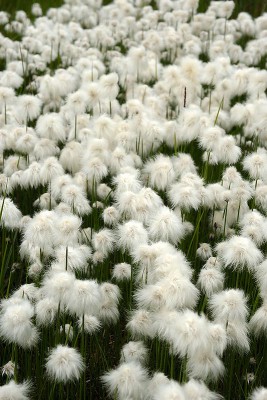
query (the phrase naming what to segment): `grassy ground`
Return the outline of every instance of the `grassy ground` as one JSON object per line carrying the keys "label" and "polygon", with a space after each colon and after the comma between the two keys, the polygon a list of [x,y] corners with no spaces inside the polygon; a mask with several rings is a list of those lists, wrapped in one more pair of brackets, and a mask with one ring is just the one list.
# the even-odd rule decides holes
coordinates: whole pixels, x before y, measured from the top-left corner
{"label": "grassy ground", "polygon": [[[38,2],[38,0],[0,0],[0,11],[6,11],[12,14],[19,10],[23,10],[28,14],[31,10],[32,4]],[[54,7],[59,7],[64,2],[61,0],[41,0],[39,2],[43,10],[43,12],[46,12],[49,8]]]}
{"label": "grassy ground", "polygon": [[[234,18],[236,18],[237,14],[240,12],[244,11],[249,13],[254,17],[260,16],[263,12],[267,11],[267,4],[265,0],[235,0],[235,8],[234,12],[232,16]],[[197,11],[201,12],[205,11],[210,3],[210,0],[200,0],[199,3],[199,10]]]}
{"label": "grassy ground", "polygon": [[[267,4],[265,0],[235,0],[236,5],[235,10],[233,17],[235,17],[240,11],[244,11],[248,12],[255,17],[260,15],[267,10]],[[30,12],[32,4],[36,1],[34,0],[31,1],[27,0],[0,0],[0,10],[4,10],[13,13],[18,10],[24,10],[28,13]],[[41,5],[44,12],[51,7],[56,7],[60,6],[63,2],[63,0],[40,0],[39,2]],[[199,12],[206,10],[211,0],[200,0],[199,5]],[[113,1],[107,0],[103,0],[104,5]]]}

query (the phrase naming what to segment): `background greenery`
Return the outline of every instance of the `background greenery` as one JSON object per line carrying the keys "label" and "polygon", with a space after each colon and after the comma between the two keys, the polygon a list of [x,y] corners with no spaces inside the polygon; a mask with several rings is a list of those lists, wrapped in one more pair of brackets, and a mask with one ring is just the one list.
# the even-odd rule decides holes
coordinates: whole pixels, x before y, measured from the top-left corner
{"label": "background greenery", "polygon": [[43,12],[46,12],[49,8],[54,7],[52,8],[58,7],[64,3],[64,0],[39,0],[41,1],[35,0],[0,0],[0,11],[6,11],[12,14],[19,10],[23,10],[28,14],[31,10],[32,4],[38,2],[41,6],[43,10]]}
{"label": "background greenery", "polygon": [[[248,12],[255,17],[260,15],[267,10],[267,4],[266,0],[235,0],[236,5],[233,17],[237,17],[236,16],[240,11],[244,11]],[[29,13],[32,5],[36,0],[31,1],[27,0],[0,0],[0,10],[2,11],[4,10],[9,12],[12,14],[18,10],[24,10]],[[40,0],[39,2],[42,8],[45,13],[49,7],[58,7],[65,1],[61,0]],[[205,11],[210,3],[210,0],[200,0],[199,5],[199,12]],[[103,0],[103,4],[106,4],[112,2],[111,0]]]}

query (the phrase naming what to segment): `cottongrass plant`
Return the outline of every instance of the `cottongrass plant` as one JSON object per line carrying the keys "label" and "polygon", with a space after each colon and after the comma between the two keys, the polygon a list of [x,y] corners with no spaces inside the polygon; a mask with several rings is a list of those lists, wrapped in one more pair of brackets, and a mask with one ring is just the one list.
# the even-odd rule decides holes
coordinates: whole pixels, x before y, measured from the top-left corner
{"label": "cottongrass plant", "polygon": [[267,271],[266,253],[267,199],[266,99],[267,79],[266,13],[253,19],[248,13],[237,12],[233,18],[234,1],[211,1],[204,10],[202,1],[104,1],[66,0],[62,7],[49,9],[44,16],[39,3],[33,5],[31,18],[19,10],[13,17],[0,11],[0,246],[0,348],[1,354],[0,399],[67,399],[164,400],[266,399]]}

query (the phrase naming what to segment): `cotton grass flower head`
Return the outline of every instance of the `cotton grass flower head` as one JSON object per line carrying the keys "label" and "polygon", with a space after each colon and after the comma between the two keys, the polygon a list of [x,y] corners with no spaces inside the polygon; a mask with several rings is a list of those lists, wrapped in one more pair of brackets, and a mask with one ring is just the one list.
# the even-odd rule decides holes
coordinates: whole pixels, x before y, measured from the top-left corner
{"label": "cotton grass flower head", "polygon": [[59,304],[63,301],[69,292],[73,287],[75,281],[75,277],[73,273],[66,271],[56,271],[50,270],[52,271],[47,273],[43,280],[42,285],[43,290],[47,297],[52,299]]}
{"label": "cotton grass flower head", "polygon": [[267,332],[267,303],[265,300],[262,305],[258,308],[251,318],[249,322],[249,327],[252,332],[257,336],[261,336],[259,335],[264,334]]}
{"label": "cotton grass flower head", "polygon": [[173,165],[170,158],[160,154],[153,160],[146,163],[143,170],[143,174],[144,174],[151,187],[160,190],[164,190],[174,181],[175,177],[174,168],[173,170]]}
{"label": "cotton grass flower head", "polygon": [[212,256],[212,251],[211,246],[207,243],[200,243],[200,245],[196,252],[196,253],[201,259],[205,261],[206,260]]}
{"label": "cotton grass flower head", "polygon": [[101,328],[101,323],[99,319],[97,317],[93,315],[86,314],[82,316],[84,317],[80,317],[78,321],[78,325],[80,329],[84,329],[85,332],[91,335],[97,333]]}
{"label": "cotton grass flower head", "polygon": [[61,151],[60,155],[59,160],[64,169],[69,172],[74,174],[80,171],[82,164],[82,160],[81,160],[83,149],[81,143],[75,141],[71,141],[65,144],[65,145]]}
{"label": "cotton grass flower head", "polygon": [[235,164],[239,159],[241,155],[241,151],[240,147],[236,145],[235,139],[233,136],[227,135],[221,138],[218,142],[216,149],[217,150],[213,152],[218,161],[227,164]]}
{"label": "cotton grass flower head", "polygon": [[60,246],[56,248],[55,255],[57,263],[62,266],[62,270],[66,270],[73,271],[85,271],[88,267],[88,261],[91,257],[92,252],[90,247],[85,245],[78,245],[74,246],[67,246],[67,248],[64,246]]}
{"label": "cotton grass flower head", "polygon": [[92,244],[94,248],[96,251],[100,251],[103,255],[107,256],[113,249],[116,241],[113,231],[109,229],[104,228],[97,232],[94,232],[92,239]]}
{"label": "cotton grass flower head", "polygon": [[85,365],[81,355],[75,348],[67,347],[69,346],[58,345],[57,347],[51,350],[46,362],[46,371],[49,377],[53,380],[57,382],[61,382],[65,383],[74,380],[78,380],[85,368]]}
{"label": "cotton grass flower head", "polygon": [[0,398],[4,400],[30,400],[29,394],[30,394],[31,387],[31,383],[28,381],[26,381],[20,384],[16,383],[13,379],[10,382],[5,385],[1,386],[0,387]]}
{"label": "cotton grass flower head", "polygon": [[200,188],[198,184],[195,185],[194,182],[187,181],[186,177],[189,175],[185,173],[183,182],[180,182],[172,184],[168,192],[168,196],[173,207],[179,207],[183,210],[188,211],[192,208],[196,210],[199,206],[201,202],[201,195]]}
{"label": "cotton grass flower head", "polygon": [[141,341],[131,341],[124,345],[121,351],[121,362],[133,362],[131,361],[137,362],[143,365],[144,365],[147,359],[148,355],[148,351],[143,342]]}
{"label": "cotton grass flower head", "polygon": [[36,131],[38,135],[39,136],[45,138],[51,139],[52,140],[64,142],[65,138],[65,128],[62,117],[61,118],[60,114],[54,113],[46,113],[48,114],[41,115],[38,119],[36,127]]}
{"label": "cotton grass flower head", "polygon": [[101,322],[108,325],[117,323],[120,315],[118,305],[118,301],[115,299],[105,297],[107,296],[102,296],[99,305],[98,312],[98,316]]}
{"label": "cotton grass flower head", "polygon": [[31,320],[34,315],[34,309],[30,302],[26,300],[21,300],[20,302],[8,305],[4,310],[2,309],[0,316],[0,334],[3,339],[8,342],[17,344],[23,348],[29,348],[35,345],[38,339],[38,333],[36,328]]}
{"label": "cotton grass flower head", "polygon": [[72,177],[68,174],[63,174],[65,175],[62,175],[54,177],[53,178],[50,183],[50,190],[52,195],[56,200],[60,200],[61,199],[61,195],[63,188],[73,183],[73,181]]}
{"label": "cotton grass flower head", "polygon": [[41,106],[42,102],[41,101],[38,97],[31,95],[22,95],[17,98],[17,102],[16,115],[19,120],[27,125],[28,121],[29,121],[33,120],[39,116],[41,110]]}
{"label": "cotton grass flower head", "polygon": [[195,354],[201,352],[201,349],[204,349],[208,347],[207,345],[209,340],[208,329],[207,331],[208,325],[206,318],[202,315],[198,315],[192,311],[186,309],[180,313],[177,313],[176,317],[177,325],[173,325],[172,329],[174,329],[172,335],[177,331],[177,335],[172,337],[174,341],[173,343],[175,351],[183,356],[187,354],[190,356],[194,357]]}
{"label": "cotton grass flower head", "polygon": [[146,229],[144,228],[142,223],[134,220],[130,220],[130,221],[118,226],[117,234],[118,240],[118,247],[122,249],[123,251],[128,250],[132,251],[136,247],[142,243],[147,243],[148,239],[148,235]]}
{"label": "cotton grass flower head", "polygon": [[213,294],[210,300],[210,309],[213,317],[216,321],[226,323],[230,321],[238,321],[245,322],[248,314],[248,310],[245,296],[243,291],[238,289],[227,289],[219,293]]}
{"label": "cotton grass flower head", "polygon": [[174,309],[193,308],[195,307],[198,299],[199,293],[198,289],[191,283],[189,279],[185,277],[178,273],[175,272],[160,281],[158,281],[158,285],[162,287],[165,298],[166,309],[170,310]]}
{"label": "cotton grass flower head", "polygon": [[186,400],[185,394],[183,389],[181,385],[177,382],[173,380],[170,380],[169,382],[158,386],[157,390],[153,395],[153,399],[156,400]]}
{"label": "cotton grass flower head", "polygon": [[[175,277],[176,275],[191,280],[192,276],[192,270],[189,263],[186,259],[185,255],[180,251],[177,250],[173,251],[167,247],[164,252],[164,246],[162,246],[162,250],[156,256],[151,269],[151,282],[155,282],[172,275]],[[157,242],[159,246],[161,242]]]}
{"label": "cotton grass flower head", "polygon": [[83,280],[75,279],[73,285],[67,289],[65,295],[64,302],[69,312],[78,316],[85,314],[89,314],[96,315],[99,309],[101,297],[101,294],[99,286],[97,282],[93,280]]}
{"label": "cotton grass flower head", "polygon": [[30,222],[27,225],[24,232],[24,239],[29,241],[33,245],[40,247],[41,249],[45,249],[48,246],[53,246],[55,237],[55,230],[56,214],[52,211],[44,210],[34,215],[34,216]]}
{"label": "cotton grass flower head", "polygon": [[103,210],[102,216],[105,224],[109,226],[117,225],[115,224],[118,223],[119,219],[119,213],[116,207],[112,206],[109,206]]}
{"label": "cotton grass flower head", "polygon": [[250,238],[246,237],[238,236],[233,236],[228,240],[220,243],[216,246],[216,250],[219,258],[225,267],[233,267],[234,269],[241,270],[245,267],[252,270],[261,262],[263,257],[261,252]]}
{"label": "cotton grass flower head", "polygon": [[22,217],[22,213],[21,212],[9,197],[4,197],[6,198],[0,197],[0,201],[1,217],[0,219],[1,225],[13,230],[19,228],[20,222]]}
{"label": "cotton grass flower head", "polygon": [[72,211],[76,213],[81,216],[90,214],[91,213],[91,209],[90,205],[82,188],[75,184],[67,184],[69,185],[65,185],[62,189],[61,196],[62,201],[69,205],[71,207]]}
{"label": "cotton grass flower head", "polygon": [[265,400],[267,395],[267,388],[261,387],[254,389],[251,395],[250,399],[253,400]]}
{"label": "cotton grass flower head", "polygon": [[148,375],[146,370],[138,363],[133,361],[131,362],[127,362],[120,364],[120,366],[113,370],[107,373],[101,378],[104,384],[107,388],[110,394],[117,396],[118,400],[123,400],[129,398],[135,398],[141,399],[145,394],[146,386],[148,379]]}
{"label": "cotton grass flower head", "polygon": [[112,278],[119,282],[120,281],[128,280],[131,279],[131,265],[127,263],[121,263],[114,265],[112,273]]}
{"label": "cotton grass flower head", "polygon": [[24,298],[34,303],[38,297],[38,289],[33,282],[29,284],[24,284],[19,287],[14,293],[13,291],[12,297]]}
{"label": "cotton grass flower head", "polygon": [[44,161],[41,167],[40,173],[41,179],[42,184],[44,185],[50,182],[51,182],[52,178],[63,175],[64,174],[64,170],[63,168],[56,157],[47,157]]}
{"label": "cotton grass flower head", "polygon": [[41,299],[37,302],[35,307],[36,319],[37,324],[47,326],[51,325],[54,321],[57,315],[58,309],[58,303],[52,298],[44,297],[46,298]]}
{"label": "cotton grass flower head", "polygon": [[252,179],[264,179],[266,175],[267,161],[267,155],[266,151],[262,152],[258,151],[250,154],[245,157],[243,161],[243,166],[246,171],[248,171],[249,174]]}
{"label": "cotton grass flower head", "polygon": [[223,375],[225,370],[224,364],[217,355],[213,352],[209,350],[204,349],[203,351],[199,351],[189,358],[187,366],[188,370],[189,377],[212,381],[217,381],[219,377]]}
{"label": "cotton grass flower head", "polygon": [[70,324],[65,324],[64,326],[60,326],[60,333],[63,334],[64,332],[64,337],[65,335],[67,341],[70,342],[73,340],[74,331],[72,325]]}
{"label": "cotton grass flower head", "polygon": [[129,321],[126,326],[126,327],[130,332],[132,337],[135,338],[140,338],[143,336],[147,336],[153,338],[155,334],[155,330],[153,324],[153,313],[143,309],[138,309],[134,311],[130,314]]}
{"label": "cotton grass flower head", "polygon": [[226,330],[227,334],[227,341],[229,345],[230,346],[237,349],[239,352],[248,353],[250,348],[250,343],[248,333],[248,325],[245,321],[237,320],[232,322],[228,322]]}
{"label": "cotton grass flower head", "polygon": [[11,361],[10,361],[7,363],[2,367],[1,368],[1,373],[3,377],[5,375],[9,378],[7,379],[11,379],[14,375],[15,369],[15,364]]}
{"label": "cotton grass flower head", "polygon": [[78,242],[78,236],[80,227],[82,223],[82,220],[78,217],[72,214],[61,214],[63,215],[59,215],[57,220],[56,221],[56,225],[57,235],[55,239],[57,244],[66,245],[64,246],[72,245],[72,246]]}
{"label": "cotton grass flower head", "polygon": [[204,382],[193,379],[190,379],[183,387],[185,394],[186,398],[190,399],[191,400],[218,400],[223,399],[221,395],[214,392],[211,392],[205,384]]}
{"label": "cotton grass flower head", "polygon": [[223,354],[226,348],[228,343],[227,332],[226,328],[220,323],[209,322],[208,326],[208,330],[210,338],[209,344],[208,344],[214,353],[215,352],[220,358]]}
{"label": "cotton grass flower head", "polygon": [[183,224],[181,220],[172,210],[165,206],[161,206],[157,211],[150,219],[148,223],[148,231],[149,235],[152,240],[157,241],[155,240],[169,241],[174,244],[178,242],[183,238],[184,234]]}
{"label": "cotton grass flower head", "polygon": [[215,292],[219,292],[223,289],[224,283],[224,275],[219,269],[212,267],[205,267],[201,269],[197,282],[197,286],[208,296]]}

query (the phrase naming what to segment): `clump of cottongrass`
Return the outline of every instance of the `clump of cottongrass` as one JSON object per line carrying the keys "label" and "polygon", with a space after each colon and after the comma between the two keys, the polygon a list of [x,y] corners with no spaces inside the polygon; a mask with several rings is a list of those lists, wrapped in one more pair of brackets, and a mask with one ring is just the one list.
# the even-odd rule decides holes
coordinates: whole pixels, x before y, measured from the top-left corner
{"label": "clump of cottongrass", "polygon": [[85,368],[85,365],[81,355],[75,348],[67,347],[69,346],[58,345],[57,347],[51,350],[46,362],[46,370],[49,377],[57,382],[61,382],[65,383],[74,380],[78,380]]}

